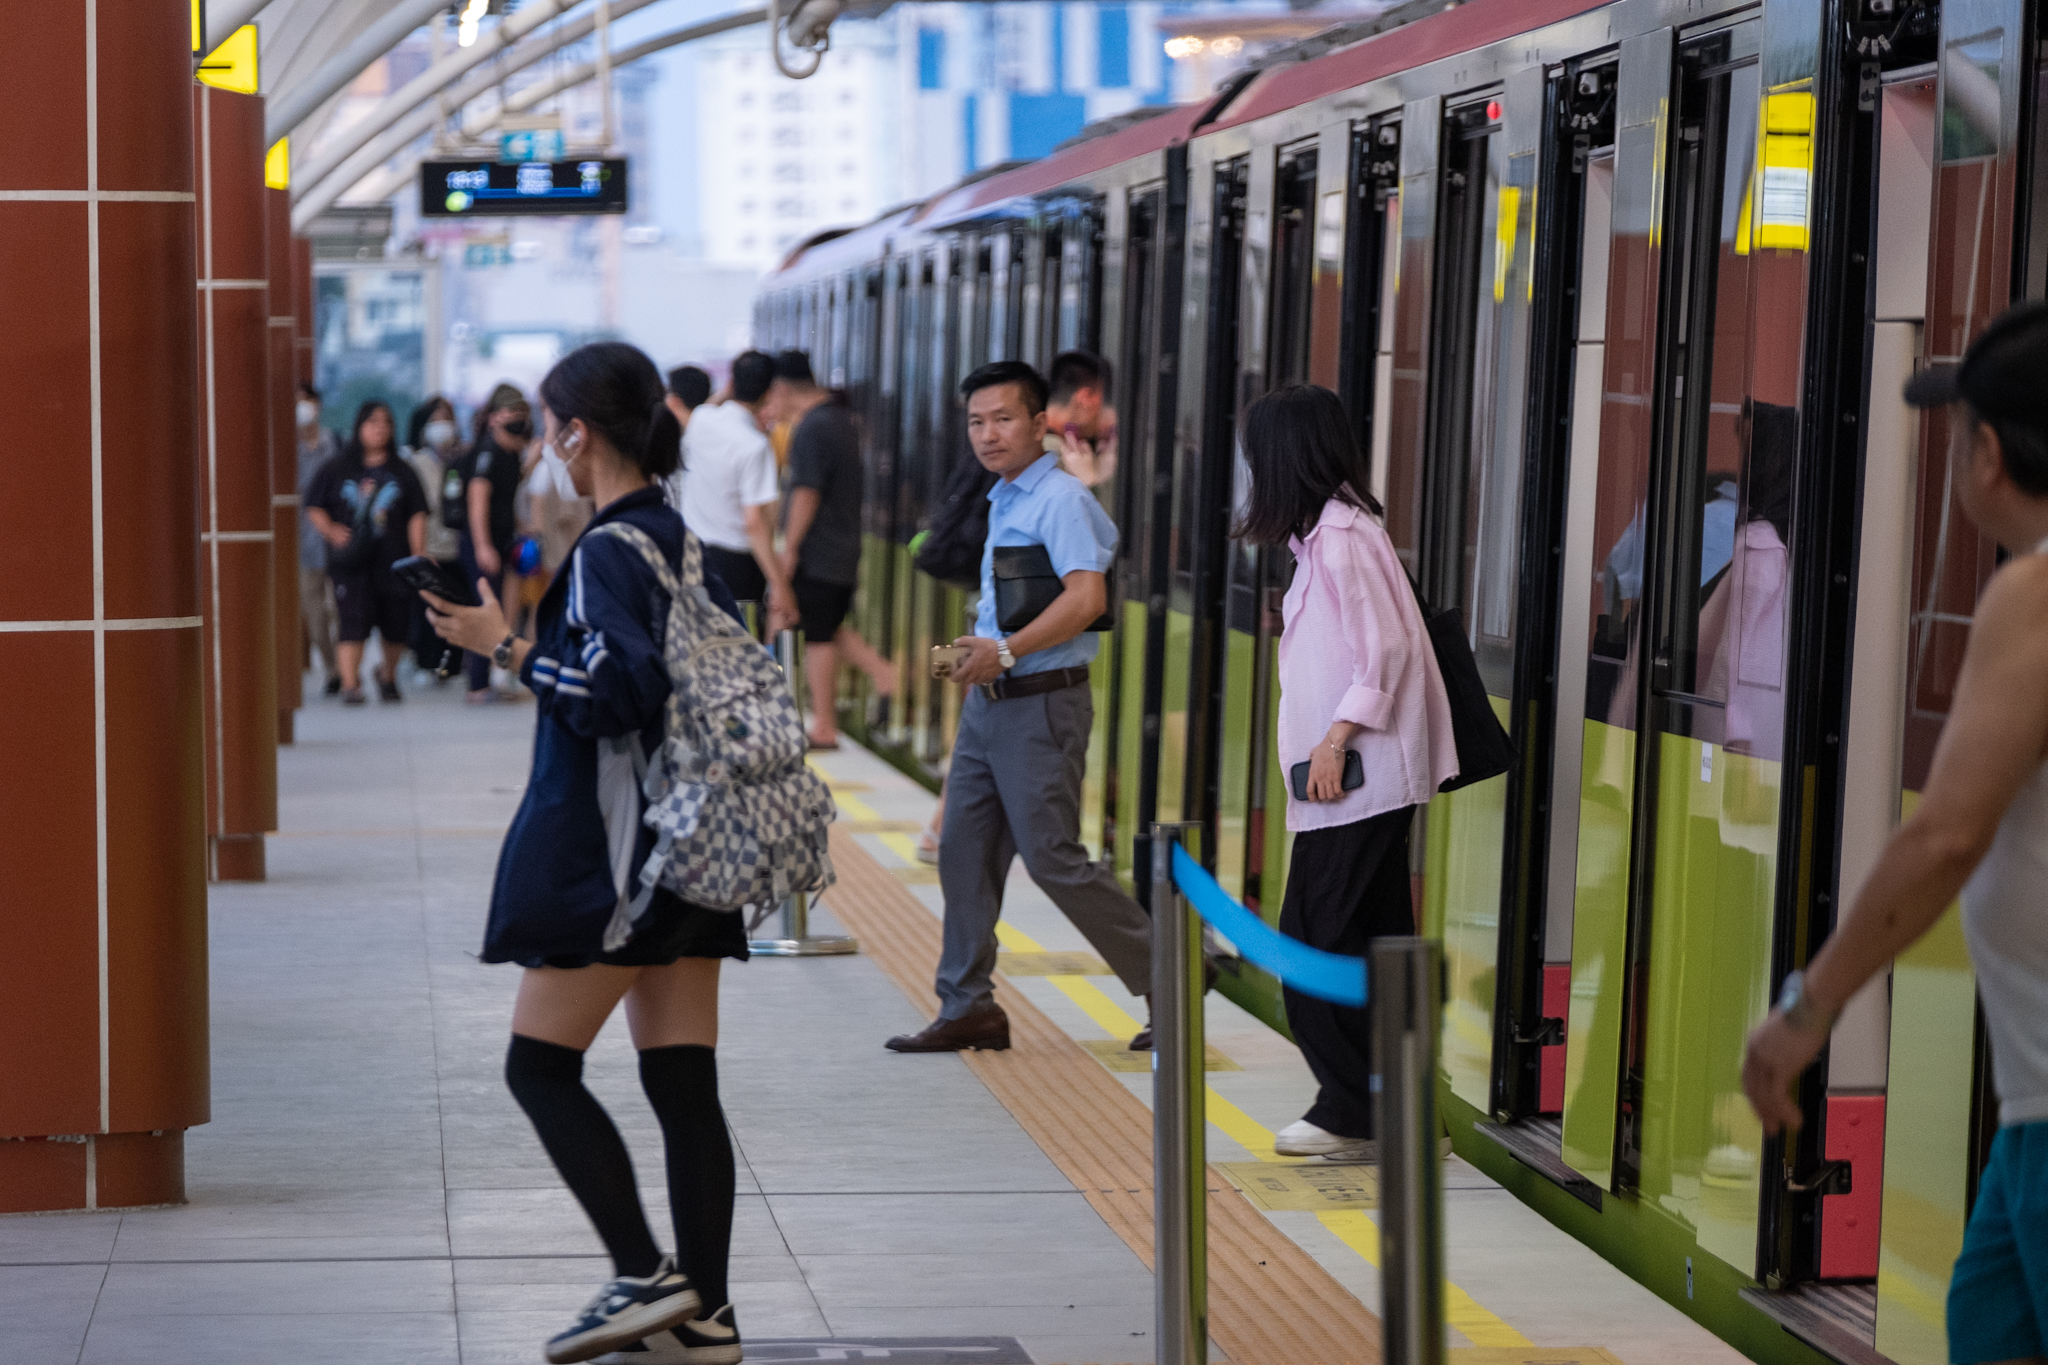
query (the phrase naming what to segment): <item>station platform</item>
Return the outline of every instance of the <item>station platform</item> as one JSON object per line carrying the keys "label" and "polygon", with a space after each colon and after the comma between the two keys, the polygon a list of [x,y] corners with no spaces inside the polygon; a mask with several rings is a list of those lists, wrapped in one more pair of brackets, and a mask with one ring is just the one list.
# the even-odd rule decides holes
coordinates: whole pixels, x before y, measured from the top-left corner
{"label": "station platform", "polygon": [[[499,1077],[517,971],[475,962],[491,873],[529,761],[532,707],[466,708],[453,684],[386,707],[310,703],[280,761],[282,830],[270,840],[268,882],[212,888],[213,1122],[187,1135],[189,1205],[155,1210],[0,1218],[0,1360],[9,1365],[485,1365],[532,1362],[606,1274],[603,1255]],[[740,1160],[732,1285],[750,1360],[894,1359],[918,1365],[1137,1365],[1153,1360],[1148,1062],[1122,1048],[1144,1013],[1017,867],[1009,887],[1000,988],[1016,1044],[1008,1053],[900,1057],[880,1045],[929,1017],[940,904],[935,875],[910,856],[933,796],[873,756],[851,747],[816,758],[841,808],[834,838],[841,883],[821,899],[813,929],[859,936],[859,956],[732,963],[724,975],[720,1078]],[[1274,1159],[1270,1135],[1306,1109],[1314,1084],[1293,1046],[1214,993],[1208,997],[1212,1359],[1270,1365],[1379,1359],[1373,1170]],[[1459,1365],[1736,1362],[1741,1356],[1455,1157],[1445,1170],[1452,1357]],[[620,1019],[592,1049],[587,1074],[633,1149],[656,1235],[665,1240],[660,1142]]]}

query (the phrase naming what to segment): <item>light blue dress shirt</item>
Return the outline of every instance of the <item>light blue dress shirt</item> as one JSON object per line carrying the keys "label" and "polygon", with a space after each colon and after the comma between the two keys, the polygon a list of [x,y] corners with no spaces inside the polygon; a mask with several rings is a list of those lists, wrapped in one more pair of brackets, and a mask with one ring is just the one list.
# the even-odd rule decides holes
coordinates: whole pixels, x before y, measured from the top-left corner
{"label": "light blue dress shirt", "polygon": [[[992,566],[996,546],[1045,545],[1056,575],[1062,576],[1078,570],[1108,573],[1118,544],[1118,530],[1085,485],[1062,469],[1057,455],[1046,454],[1023,471],[1015,480],[999,480],[987,494],[991,505],[981,572],[981,595],[975,634],[994,639],[1003,633],[998,629]],[[1085,632],[1064,643],[1019,657],[1010,677],[1089,664],[1097,655],[1099,642],[1096,634]]]}

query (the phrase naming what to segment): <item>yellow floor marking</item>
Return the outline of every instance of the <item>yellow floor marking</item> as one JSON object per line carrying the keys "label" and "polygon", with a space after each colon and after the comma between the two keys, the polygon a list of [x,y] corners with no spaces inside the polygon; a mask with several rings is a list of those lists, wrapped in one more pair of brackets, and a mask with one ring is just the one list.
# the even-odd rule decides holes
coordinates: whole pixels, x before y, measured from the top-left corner
{"label": "yellow floor marking", "polygon": [[[1151,1052],[1130,1052],[1127,1042],[1112,1038],[1080,1040],[1080,1045],[1113,1073],[1144,1073],[1153,1070]],[[1212,1044],[1205,1047],[1205,1072],[1243,1071],[1242,1067],[1224,1054]]]}
{"label": "yellow floor marking", "polygon": [[[1471,1298],[1467,1292],[1445,1279],[1445,1307],[1447,1321],[1477,1347],[1526,1347],[1532,1345],[1528,1338]],[[1318,1221],[1376,1269],[1380,1264],[1378,1227],[1361,1211],[1318,1212]]]}
{"label": "yellow floor marking", "polygon": [[1217,1169],[1257,1206],[1268,1211],[1299,1211],[1318,1212],[1379,1207],[1378,1170],[1372,1165],[1325,1163],[1280,1164],[1254,1161],[1215,1164]]}
{"label": "yellow floor marking", "polygon": [[[1529,1346],[1529,1339],[1446,1280],[1446,1311],[1450,1323],[1481,1348]],[[1116,1039],[1126,1042],[1140,1029],[1137,1020],[1084,976],[1049,976],[1044,978],[1077,1004],[1093,1022]],[[1207,1120],[1262,1162],[1286,1161],[1273,1152],[1273,1133],[1215,1091],[1206,1086]],[[1378,1267],[1378,1228],[1362,1211],[1319,1212],[1319,1220],[1368,1263]],[[1015,952],[1045,952],[1034,938],[1002,919],[995,926],[1000,947]],[[915,862],[914,844],[908,834],[883,833],[875,837],[907,861]],[[834,791],[840,807],[857,820],[878,818],[863,803]]]}
{"label": "yellow floor marking", "polygon": [[1113,974],[1104,962],[1092,953],[1076,951],[1024,952],[1004,950],[999,954],[997,970],[1010,977],[1031,976],[1109,976]]}

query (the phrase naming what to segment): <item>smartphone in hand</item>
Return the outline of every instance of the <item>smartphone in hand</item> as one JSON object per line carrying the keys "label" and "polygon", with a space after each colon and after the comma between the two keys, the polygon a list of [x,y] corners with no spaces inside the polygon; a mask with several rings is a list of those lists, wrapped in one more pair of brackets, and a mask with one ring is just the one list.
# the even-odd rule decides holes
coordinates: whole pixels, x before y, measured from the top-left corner
{"label": "smartphone in hand", "polygon": [[397,561],[392,566],[393,573],[413,591],[431,593],[454,605],[465,606],[480,605],[476,593],[435,561],[424,556],[411,556]]}
{"label": "smartphone in hand", "polygon": [[930,650],[931,677],[942,680],[952,677],[954,669],[968,659],[971,651],[968,646],[954,645],[935,645]]}

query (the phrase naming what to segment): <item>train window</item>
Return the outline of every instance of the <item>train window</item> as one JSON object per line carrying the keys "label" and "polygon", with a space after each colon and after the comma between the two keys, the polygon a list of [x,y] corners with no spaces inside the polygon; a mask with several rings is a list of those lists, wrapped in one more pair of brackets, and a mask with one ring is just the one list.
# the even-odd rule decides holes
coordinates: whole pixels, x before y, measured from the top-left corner
{"label": "train window", "polygon": [[1384,423],[1375,420],[1385,383],[1391,379],[1391,327],[1393,311],[1387,304],[1387,287],[1397,273],[1392,264],[1398,245],[1400,121],[1382,116],[1353,130],[1350,169],[1351,209],[1347,217],[1343,277],[1344,296],[1338,390],[1361,446],[1373,454],[1375,496],[1384,496]]}
{"label": "train window", "polygon": [[1271,308],[1271,335],[1267,353],[1268,385],[1309,379],[1314,253],[1317,150],[1312,146],[1281,153],[1276,181]]}
{"label": "train window", "polygon": [[1063,278],[1067,254],[1065,224],[1056,218],[1044,229],[1039,254],[1041,269],[1036,299],[1036,310],[1028,328],[1032,349],[1023,357],[1042,369],[1048,368],[1053,357],[1060,349],[1059,340],[1064,293]]}
{"label": "train window", "polygon": [[[1240,292],[1249,174],[1249,161],[1242,157],[1217,165],[1212,208],[1203,417],[1197,460],[1206,460],[1214,453],[1213,471],[1204,469],[1204,477],[1214,477],[1227,491],[1238,411]],[[1181,533],[1179,528],[1195,525],[1195,500],[1203,497],[1192,478],[1177,479],[1189,514],[1178,517],[1173,535],[1172,560],[1176,589],[1191,590],[1196,537]],[[1212,499],[1220,515],[1227,515],[1227,492]]]}

